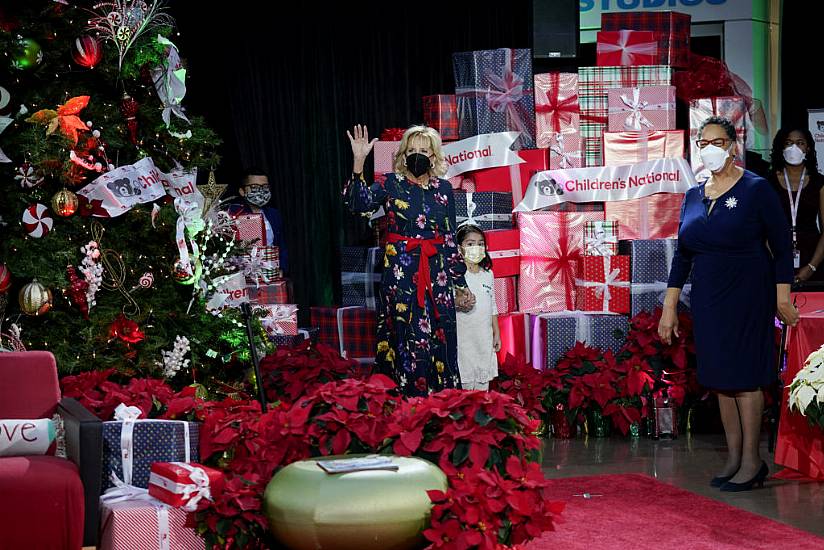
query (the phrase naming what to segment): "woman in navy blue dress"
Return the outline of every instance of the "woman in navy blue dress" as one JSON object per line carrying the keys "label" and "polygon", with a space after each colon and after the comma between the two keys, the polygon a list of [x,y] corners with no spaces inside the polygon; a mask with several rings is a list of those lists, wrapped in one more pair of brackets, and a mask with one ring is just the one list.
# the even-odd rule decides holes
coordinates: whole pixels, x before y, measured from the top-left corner
{"label": "woman in navy blue dress", "polygon": [[403,134],[394,163],[394,173],[387,174],[384,181],[368,185],[363,178],[363,166],[375,140],[370,141],[366,127],[356,126],[353,135],[348,132],[354,155],[353,175],[344,190],[345,202],[354,213],[370,214],[383,206],[388,218],[388,233],[381,287],[378,326],[377,367],[396,380],[402,392],[409,396],[424,395],[447,388],[460,388],[460,380],[457,362],[456,308],[466,311],[473,307],[475,298],[467,287],[464,275],[466,268],[455,243],[455,205],[450,182],[439,177],[447,171],[437,130],[420,126],[410,128]]}
{"label": "woman in navy blue dress", "polygon": [[766,180],[735,165],[733,161],[736,144],[735,129],[728,119],[712,116],[703,123],[697,143],[703,163],[713,172],[709,179],[686,193],[682,207],[677,250],[672,262],[667,294],[658,333],[665,343],[670,343],[673,335],[678,336],[677,307],[680,292],[692,269],[692,308],[699,383],[717,392],[729,453],[724,469],[710,483],[724,491],[748,490],[767,479],[768,469],[759,454],[760,428],[764,403],[762,389],[776,381],[776,349],[774,335],[774,317],[777,312],[782,321],[794,326],[799,316],[790,299],[790,287],[794,276],[790,230],[776,193]]}

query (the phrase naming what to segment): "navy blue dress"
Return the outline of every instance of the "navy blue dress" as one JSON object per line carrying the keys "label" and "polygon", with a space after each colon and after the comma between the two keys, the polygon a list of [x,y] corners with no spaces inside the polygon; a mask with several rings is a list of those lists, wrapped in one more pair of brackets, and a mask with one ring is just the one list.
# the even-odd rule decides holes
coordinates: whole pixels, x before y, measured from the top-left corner
{"label": "navy blue dress", "polygon": [[715,205],[708,214],[709,202],[704,200],[704,183],[686,192],[682,206],[677,249],[673,258],[668,286],[682,288],[692,270],[691,306],[693,317],[699,384],[716,390],[745,391],[769,385],[776,380],[776,350],[774,334],[774,318],[776,311],[776,284],[793,282],[792,248],[789,227],[775,191],[766,180],[746,170],[732,188],[718,198]]}

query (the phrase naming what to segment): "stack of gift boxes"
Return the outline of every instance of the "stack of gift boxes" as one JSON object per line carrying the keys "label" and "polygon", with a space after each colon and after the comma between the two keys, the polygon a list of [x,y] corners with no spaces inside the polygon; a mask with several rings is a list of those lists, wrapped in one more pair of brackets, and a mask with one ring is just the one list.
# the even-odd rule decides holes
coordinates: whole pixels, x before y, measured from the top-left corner
{"label": "stack of gift boxes", "polygon": [[103,462],[102,494],[100,498],[101,518],[100,540],[97,547],[102,550],[143,550],[147,548],[165,548],[185,550],[204,550],[206,544],[187,520],[189,514],[202,509],[219,495],[224,485],[224,475],[220,471],[198,464],[199,423],[173,420],[140,420],[141,412],[139,408],[120,405],[115,413],[115,420],[102,422]]}
{"label": "stack of gift boxes", "polygon": [[[446,143],[494,132],[517,131],[521,134],[512,147],[523,161],[518,165],[472,171],[449,179],[455,192],[457,223],[469,221],[485,230],[487,248],[492,259],[503,347],[498,358],[502,362],[508,354],[541,368],[551,368],[578,341],[617,351],[625,340],[631,316],[643,311],[651,312],[662,304],[669,268],[675,248],[682,194],[658,193],[643,198],[602,203],[565,203],[540,211],[511,213],[525,194],[533,174],[547,170],[636,164],[656,159],[688,156],[698,181],[706,175],[695,145],[701,123],[712,114],[731,118],[738,131],[736,161],[743,166],[745,101],[739,97],[717,97],[693,100],[689,105],[689,130],[676,128],[675,72],[690,65],[690,15],[663,11],[639,13],[603,13],[601,30],[597,36],[597,67],[580,67],[577,73],[533,74],[530,49],[503,49],[453,53],[455,94],[423,97],[424,123],[438,130]],[[392,171],[402,131],[388,131],[374,146],[376,178]],[[682,308],[688,308],[688,287],[682,295]]]}

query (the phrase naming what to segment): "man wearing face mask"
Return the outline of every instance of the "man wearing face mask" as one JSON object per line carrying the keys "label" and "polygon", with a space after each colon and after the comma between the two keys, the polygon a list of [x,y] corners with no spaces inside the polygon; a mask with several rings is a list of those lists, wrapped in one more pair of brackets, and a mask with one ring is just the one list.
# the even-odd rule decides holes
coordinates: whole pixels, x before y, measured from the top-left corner
{"label": "man wearing face mask", "polygon": [[778,196],[766,180],[735,165],[736,130],[727,118],[711,117],[703,123],[697,142],[702,162],[711,173],[709,180],[687,191],[682,204],[677,247],[672,262],[667,293],[659,326],[659,336],[666,345],[679,337],[677,309],[681,290],[692,270],[691,304],[699,384],[716,392],[729,453],[726,464],[709,483],[723,491],[746,491],[763,484],[769,473],[767,465],[760,457],[760,430],[764,403],[762,390],[776,382],[774,316],[791,326],[798,322],[798,313],[790,300],[790,288],[793,281],[793,253],[789,226],[783,214]]}
{"label": "man wearing face mask", "polygon": [[252,168],[245,173],[238,191],[241,199],[240,203],[229,205],[228,212],[232,217],[243,214],[259,213],[263,214],[266,236],[265,243],[269,246],[275,246],[279,248],[280,272],[277,276],[282,276],[284,272],[288,273],[288,253],[283,231],[281,218],[278,210],[270,205],[271,199],[271,191],[268,177],[262,169]]}
{"label": "man wearing face mask", "polygon": [[791,227],[791,237],[793,241],[795,277],[796,281],[824,281],[824,269],[818,270],[824,259],[824,235],[819,228],[824,226],[822,215],[824,211],[824,177],[818,172],[816,153],[812,136],[808,129],[783,129],[778,131],[773,141],[769,181],[778,194],[787,219]]}

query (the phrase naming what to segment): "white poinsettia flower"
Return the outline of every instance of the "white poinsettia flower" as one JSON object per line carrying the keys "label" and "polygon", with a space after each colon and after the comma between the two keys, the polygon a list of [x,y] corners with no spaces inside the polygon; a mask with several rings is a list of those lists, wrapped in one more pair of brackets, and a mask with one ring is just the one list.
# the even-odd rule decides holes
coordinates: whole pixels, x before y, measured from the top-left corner
{"label": "white poinsettia flower", "polygon": [[805,366],[819,366],[824,364],[824,345],[822,347],[816,350],[809,355],[806,361]]}
{"label": "white poinsettia flower", "polygon": [[806,410],[809,405],[817,396],[815,391],[812,387],[805,385],[801,385],[790,397],[790,407],[798,410],[801,414],[805,414]]}

